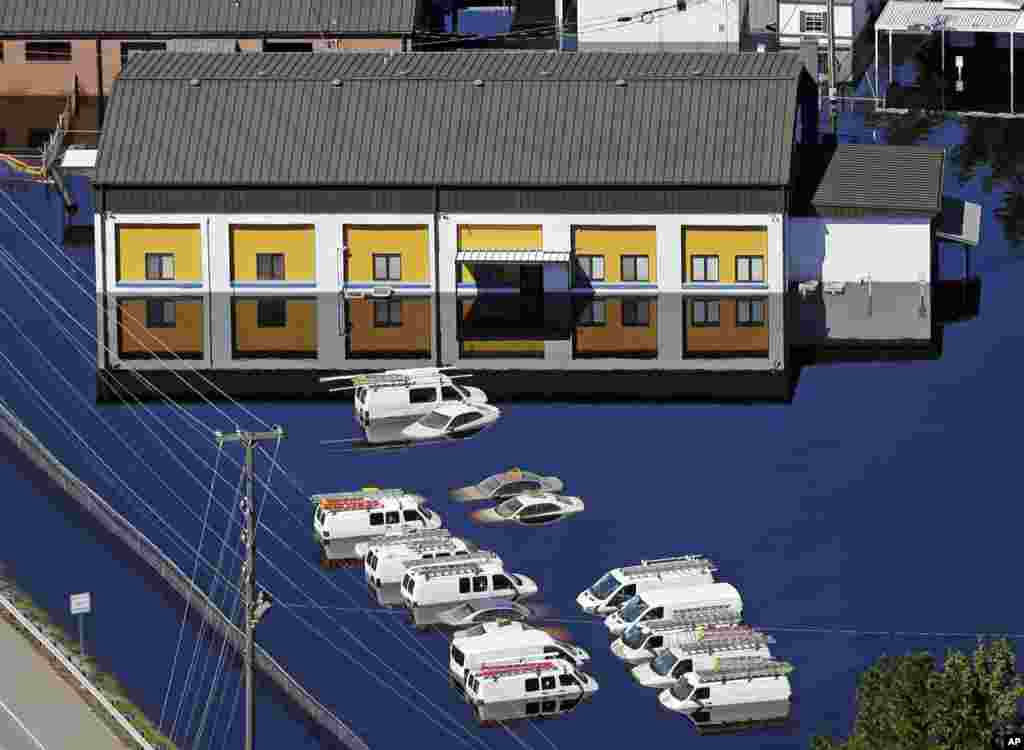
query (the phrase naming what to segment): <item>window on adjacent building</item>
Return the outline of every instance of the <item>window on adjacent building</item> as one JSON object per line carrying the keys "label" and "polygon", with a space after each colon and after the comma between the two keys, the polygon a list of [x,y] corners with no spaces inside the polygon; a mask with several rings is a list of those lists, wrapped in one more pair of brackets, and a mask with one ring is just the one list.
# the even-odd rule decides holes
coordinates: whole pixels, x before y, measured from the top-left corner
{"label": "window on adjacent building", "polygon": [[275,328],[287,326],[287,301],[282,299],[261,299],[257,301],[257,328]]}
{"label": "window on adjacent building", "polygon": [[827,14],[823,11],[800,11],[800,32],[810,34],[827,33]]}
{"label": "window on adjacent building", "polygon": [[738,256],[736,259],[736,278],[737,282],[760,282],[764,281],[764,261],[762,257],[756,256]]}
{"label": "window on adjacent building", "polygon": [[691,305],[691,319],[692,325],[700,327],[715,327],[720,325],[720,304],[718,300],[694,300]]}
{"label": "window on adjacent building", "polygon": [[740,299],[736,301],[737,308],[737,316],[736,321],[738,326],[748,326],[755,327],[765,325],[765,304],[764,300],[750,300]]}
{"label": "window on adjacent building", "polygon": [[650,323],[650,300],[622,300],[622,322],[623,326],[648,326]]}
{"label": "window on adjacent building", "polygon": [[601,281],[605,279],[604,261],[604,257],[600,255],[576,255],[579,272],[584,279],[591,281]]}
{"label": "window on adjacent building", "polygon": [[373,254],[374,272],[373,279],[376,281],[397,281],[401,280],[401,255],[397,254]]}
{"label": "window on adjacent building", "polygon": [[719,279],[719,267],[718,256],[714,255],[703,255],[691,257],[691,281],[698,282],[717,282]]}
{"label": "window on adjacent building", "polygon": [[146,280],[173,280],[175,277],[175,258],[174,254],[168,253],[145,253],[145,274]]}
{"label": "window on adjacent building", "polygon": [[578,326],[601,326],[605,325],[607,320],[606,313],[606,300],[591,300],[584,303],[579,315]]}
{"label": "window on adjacent building", "polygon": [[622,281],[630,281],[645,282],[649,280],[649,262],[647,256],[623,256],[621,260]]}
{"label": "window on adjacent building", "polygon": [[313,43],[299,40],[280,40],[276,41],[272,40],[268,40],[263,43],[263,52],[313,52]]}
{"label": "window on adjacent building", "polygon": [[176,326],[176,303],[171,300],[148,300],[146,303],[146,328],[172,328]]}
{"label": "window on adjacent building", "polygon": [[374,323],[375,327],[398,327],[402,325],[401,312],[401,301],[397,300],[374,300]]}
{"label": "window on adjacent building", "polygon": [[257,269],[257,279],[262,281],[285,280],[285,258],[283,253],[256,253]]}
{"label": "window on adjacent building", "polygon": [[122,68],[124,68],[128,61],[134,57],[137,53],[143,52],[166,51],[166,43],[158,41],[137,41],[135,42],[125,42],[121,44],[120,55]]}
{"label": "window on adjacent building", "polygon": [[70,41],[42,41],[40,42],[27,42],[25,48],[25,58],[27,62],[72,62],[72,47]]}

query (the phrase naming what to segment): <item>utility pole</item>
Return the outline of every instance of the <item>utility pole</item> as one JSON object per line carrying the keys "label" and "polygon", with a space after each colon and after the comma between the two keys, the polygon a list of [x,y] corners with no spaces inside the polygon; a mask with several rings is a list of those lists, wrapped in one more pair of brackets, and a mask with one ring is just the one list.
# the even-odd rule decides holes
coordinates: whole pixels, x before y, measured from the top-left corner
{"label": "utility pole", "polygon": [[827,71],[828,77],[829,99],[830,122],[833,136],[838,137],[838,119],[836,107],[836,77],[835,68],[836,64],[834,24],[835,18],[835,7],[834,0],[827,0],[827,50],[828,58]]}
{"label": "utility pole", "polygon": [[254,467],[254,447],[257,442],[265,440],[279,440],[285,436],[283,429],[279,426],[268,432],[251,432],[239,431],[231,433],[214,432],[220,446],[227,442],[240,442],[245,449],[244,483],[245,493],[241,503],[241,510],[246,519],[240,538],[247,549],[241,575],[241,591],[245,605],[242,610],[244,621],[243,667],[245,684],[245,719],[244,750],[253,750],[254,734],[254,628],[270,606],[271,598],[262,591],[256,596],[254,571],[256,554],[255,537]]}

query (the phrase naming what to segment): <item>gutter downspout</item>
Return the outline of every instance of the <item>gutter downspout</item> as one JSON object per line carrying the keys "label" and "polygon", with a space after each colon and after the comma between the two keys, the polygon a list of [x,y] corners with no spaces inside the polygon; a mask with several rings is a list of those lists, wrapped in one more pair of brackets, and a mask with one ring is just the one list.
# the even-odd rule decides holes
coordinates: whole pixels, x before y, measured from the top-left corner
{"label": "gutter downspout", "polygon": [[101,300],[103,315],[103,331],[99,338],[102,348],[102,364],[104,370],[110,370],[109,348],[107,341],[109,329],[109,308],[107,298],[107,280],[106,227],[106,201],[105,188],[101,186],[98,191],[99,195],[100,226],[101,232],[100,240],[101,264],[100,272],[102,281],[101,286]]}
{"label": "gutter downspout", "polygon": [[97,106],[98,128],[102,132],[105,112],[105,103],[103,87],[102,43],[102,39],[96,39],[96,46],[97,82]]}
{"label": "gutter downspout", "polygon": [[436,363],[439,368],[443,365],[441,330],[441,305],[440,282],[440,249],[439,226],[439,186],[435,185],[433,191],[433,214],[434,264],[435,332],[434,345],[436,349]]}

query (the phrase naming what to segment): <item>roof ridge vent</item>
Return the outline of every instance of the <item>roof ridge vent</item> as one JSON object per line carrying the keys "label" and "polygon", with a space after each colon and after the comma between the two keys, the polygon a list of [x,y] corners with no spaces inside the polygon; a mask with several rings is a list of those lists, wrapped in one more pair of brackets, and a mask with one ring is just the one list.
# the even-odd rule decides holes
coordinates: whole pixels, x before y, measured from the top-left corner
{"label": "roof ridge vent", "polygon": [[340,78],[335,78],[330,81],[330,85],[333,87],[339,87],[343,84]]}
{"label": "roof ridge vent", "polygon": [[472,82],[475,87],[482,87],[484,84],[483,80],[479,79],[476,79]]}
{"label": "roof ridge vent", "polygon": [[194,87],[198,87],[200,84],[200,80],[197,78],[193,78],[188,81],[189,86]]}
{"label": "roof ridge vent", "polygon": [[625,87],[627,84],[625,80],[626,79],[619,78],[614,81],[614,85],[618,87]]}

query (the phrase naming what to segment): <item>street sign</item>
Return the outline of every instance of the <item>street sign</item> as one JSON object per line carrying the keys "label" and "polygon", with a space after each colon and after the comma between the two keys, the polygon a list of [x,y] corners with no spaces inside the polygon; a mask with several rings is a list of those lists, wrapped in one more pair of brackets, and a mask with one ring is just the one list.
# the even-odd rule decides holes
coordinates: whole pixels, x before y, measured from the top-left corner
{"label": "street sign", "polygon": [[71,595],[70,598],[71,615],[87,614],[91,612],[91,594],[87,592]]}

